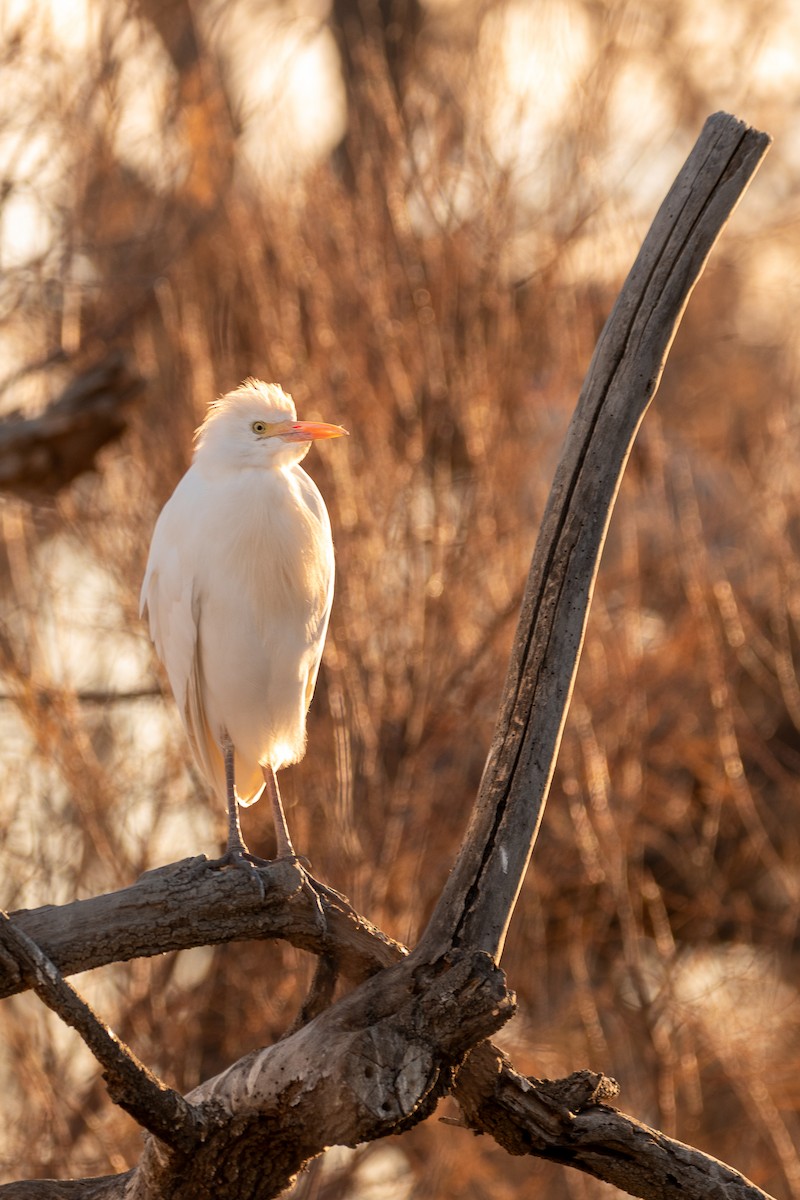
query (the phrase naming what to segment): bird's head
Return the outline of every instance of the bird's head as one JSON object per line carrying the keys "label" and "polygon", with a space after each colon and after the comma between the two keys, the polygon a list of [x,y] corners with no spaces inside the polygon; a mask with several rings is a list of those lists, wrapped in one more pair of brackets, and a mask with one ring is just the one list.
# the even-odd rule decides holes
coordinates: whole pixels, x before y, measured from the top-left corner
{"label": "bird's head", "polygon": [[289,466],[302,460],[309,450],[312,441],[345,435],[347,431],[340,426],[310,421],[298,421],[293,399],[276,384],[268,384],[252,378],[210,405],[205,418],[195,435],[195,458],[224,467],[267,466]]}

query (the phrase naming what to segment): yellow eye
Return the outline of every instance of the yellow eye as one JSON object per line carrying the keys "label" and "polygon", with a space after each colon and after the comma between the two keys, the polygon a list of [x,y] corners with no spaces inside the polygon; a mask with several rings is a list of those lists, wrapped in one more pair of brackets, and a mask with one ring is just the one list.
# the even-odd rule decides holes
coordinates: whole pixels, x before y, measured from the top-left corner
{"label": "yellow eye", "polygon": [[252,423],[251,428],[254,433],[258,435],[263,435],[267,430],[267,425],[265,421],[257,420]]}

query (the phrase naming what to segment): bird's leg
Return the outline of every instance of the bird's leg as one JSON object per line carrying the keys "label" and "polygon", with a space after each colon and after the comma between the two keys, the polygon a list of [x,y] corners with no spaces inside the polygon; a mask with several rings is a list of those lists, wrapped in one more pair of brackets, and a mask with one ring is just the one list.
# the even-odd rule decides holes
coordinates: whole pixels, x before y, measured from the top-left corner
{"label": "bird's leg", "polygon": [[266,790],[269,795],[272,808],[278,858],[285,857],[297,858],[291,839],[288,828],[275,772],[270,764],[261,767],[266,786]]}
{"label": "bird's leg", "polygon": [[262,771],[272,808],[278,858],[289,857],[294,859],[302,873],[304,889],[308,892],[316,910],[317,923],[323,937],[327,936],[327,924],[319,888],[297,856],[289,833],[275,772],[271,765],[262,765]]}
{"label": "bird's leg", "polygon": [[242,836],[235,787],[234,758],[234,746],[227,734],[223,734],[221,745],[223,754],[228,812],[228,840],[225,854],[219,859],[210,861],[209,866],[215,868],[233,866],[248,870],[256,880],[262,901],[265,897],[265,893],[263,881],[257,870],[256,865],[266,865],[265,860],[258,859],[249,852]]}
{"label": "bird's leg", "polygon": [[242,857],[249,853],[241,831],[238,803],[235,790],[234,763],[234,745],[228,736],[224,735],[222,740],[228,813],[228,830],[227,853],[231,858]]}
{"label": "bird's leg", "polygon": [[337,902],[353,913],[352,907],[346,897],[316,880],[310,873],[308,860],[297,856],[290,836],[276,776],[274,769],[269,764],[261,768],[272,807],[278,858],[288,857],[294,859],[303,872],[304,885],[311,896],[317,911],[318,924],[323,935],[327,935],[327,924],[323,903]]}

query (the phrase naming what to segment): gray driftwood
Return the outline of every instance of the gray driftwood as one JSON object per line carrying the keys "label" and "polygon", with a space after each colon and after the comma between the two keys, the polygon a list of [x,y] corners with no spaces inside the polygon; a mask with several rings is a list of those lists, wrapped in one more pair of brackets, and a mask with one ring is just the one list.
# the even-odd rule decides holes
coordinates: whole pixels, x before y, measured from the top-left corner
{"label": "gray driftwood", "polygon": [[[767,149],[770,139],[723,113],[710,118],[658,214],[602,334],[568,435],[536,547],[497,727],[478,799],[463,845],[426,932],[410,956],[331,895],[325,935],[286,864],[266,869],[267,903],[259,907],[246,879],[207,871],[201,859],[152,873],[116,896],[23,914],[0,924],[0,985],[6,994],[29,985],[56,1011],[64,1011],[95,1051],[112,1093],[149,1131],[141,1161],[122,1176],[65,1183],[30,1181],[0,1187],[1,1200],[27,1200],[31,1197],[145,1200],[167,1197],[267,1200],[287,1185],[304,1163],[333,1143],[352,1145],[402,1131],[429,1115],[441,1094],[454,1093],[468,1129],[489,1134],[508,1151],[563,1162],[638,1196],[764,1200],[764,1193],[732,1169],[627,1117],[609,1104],[618,1091],[613,1081],[585,1071],[555,1083],[522,1077],[487,1040],[513,1013],[514,1000],[496,963],[537,833],[561,736],[605,532],[633,438],[655,390],[675,329],[711,249]],[[316,1014],[289,1036],[240,1060],[184,1098],[178,1097],[103,1036],[97,1019],[71,990],[62,974],[117,959],[245,936],[285,937],[322,954],[318,985],[303,1015]],[[323,1008],[336,969],[358,985],[345,997]],[[174,1136],[164,1124],[170,1102],[176,1114]]]}

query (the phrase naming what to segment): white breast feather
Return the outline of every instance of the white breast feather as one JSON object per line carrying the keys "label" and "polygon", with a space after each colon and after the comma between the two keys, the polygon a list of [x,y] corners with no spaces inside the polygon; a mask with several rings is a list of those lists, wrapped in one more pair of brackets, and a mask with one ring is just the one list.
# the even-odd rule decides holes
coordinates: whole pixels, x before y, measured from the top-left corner
{"label": "white breast feather", "polygon": [[[298,465],[287,471],[265,471],[255,478],[248,471],[240,484],[218,489],[194,467],[188,472],[165,507],[156,526],[141,599],[148,611],[151,635],[166,671],[200,769],[212,785],[224,795],[224,779],[218,735],[209,722],[225,720],[237,750],[237,792],[247,802],[257,798],[261,787],[260,762],[270,761],[276,768],[303,755],[304,718],[313,693],[329,617],[333,591],[333,553],[328,515],[316,485]],[[231,670],[219,668],[231,644],[240,644],[246,634],[246,655],[230,688]],[[270,662],[280,659],[296,663],[294,677],[274,680]],[[215,615],[206,646],[200,636],[204,614]]]}

